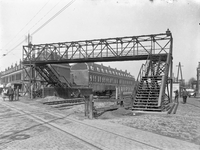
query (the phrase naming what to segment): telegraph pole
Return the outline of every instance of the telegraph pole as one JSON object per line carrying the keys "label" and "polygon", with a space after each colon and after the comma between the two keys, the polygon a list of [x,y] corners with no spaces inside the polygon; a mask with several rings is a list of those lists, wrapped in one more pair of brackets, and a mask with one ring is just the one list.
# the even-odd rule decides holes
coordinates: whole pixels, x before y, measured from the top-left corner
{"label": "telegraph pole", "polygon": [[180,71],[181,77],[181,81],[183,81],[182,71],[181,67],[183,67],[179,61],[179,65],[176,65],[177,68],[178,66],[178,71],[176,80],[177,80],[178,83],[179,81],[178,82],[179,77],[179,69]]}
{"label": "telegraph pole", "polygon": [[33,92],[32,79],[32,72],[33,72],[31,64],[31,58],[32,60],[31,55],[31,38],[29,33],[28,35],[28,45],[29,57],[30,61],[29,59],[30,63],[29,74],[30,75],[29,78],[29,93],[30,99],[33,99]]}
{"label": "telegraph pole", "polygon": [[[181,92],[183,88],[184,84],[182,73],[182,71],[181,67],[183,67],[180,62],[179,63],[176,67],[178,67],[177,78],[176,79],[179,84],[179,90],[180,92],[179,93],[181,97]],[[179,72],[180,70],[181,77],[180,81],[179,79]]]}

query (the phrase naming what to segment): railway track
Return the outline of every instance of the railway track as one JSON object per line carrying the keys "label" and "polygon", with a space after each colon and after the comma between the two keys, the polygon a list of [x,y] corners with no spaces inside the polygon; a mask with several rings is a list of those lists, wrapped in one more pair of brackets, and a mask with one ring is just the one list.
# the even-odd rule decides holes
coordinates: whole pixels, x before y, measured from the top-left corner
{"label": "railway track", "polygon": [[[67,131],[68,130],[64,129],[60,126],[50,121],[45,120],[45,119],[38,116],[37,117],[37,113],[35,114],[31,113],[33,112],[23,110],[12,106],[7,104],[2,104],[5,105],[7,107],[20,113],[26,115],[30,118],[35,120],[36,121],[53,129],[66,134],[72,137],[77,141],[86,145],[93,150],[98,149],[111,149],[104,146],[101,144],[92,144],[95,142],[88,142],[91,140],[85,139],[84,141],[84,137],[80,137]],[[80,121],[74,119],[68,118],[66,118],[66,115],[62,115],[62,114],[48,112],[48,114],[55,116],[55,117],[64,119],[73,123],[81,127],[78,128],[87,127],[85,128],[90,128],[90,130],[97,130],[97,132],[103,132],[103,135],[108,134],[111,136],[116,137],[120,139],[128,141],[128,143],[132,143],[133,144],[141,146],[139,147],[143,147],[146,149],[157,149],[161,150],[162,148],[151,145],[142,141],[137,140],[130,138],[124,136],[116,133],[110,132],[108,131],[92,125],[89,125]],[[69,113],[68,115],[70,115]]]}
{"label": "railway track", "polygon": [[[69,136],[75,140],[76,141],[80,143],[85,145],[92,150],[102,150],[102,149],[94,145],[93,144],[86,141],[70,133],[56,125],[50,122],[45,120],[40,117],[39,117],[35,114],[33,114],[30,112],[25,111],[14,107],[7,104],[2,104],[5,106],[20,113],[21,115],[25,115],[29,117],[27,118],[33,119],[35,121],[41,123],[38,125],[44,125],[52,129],[62,133],[67,134],[67,136]],[[14,133],[17,134],[18,134],[18,132]]]}

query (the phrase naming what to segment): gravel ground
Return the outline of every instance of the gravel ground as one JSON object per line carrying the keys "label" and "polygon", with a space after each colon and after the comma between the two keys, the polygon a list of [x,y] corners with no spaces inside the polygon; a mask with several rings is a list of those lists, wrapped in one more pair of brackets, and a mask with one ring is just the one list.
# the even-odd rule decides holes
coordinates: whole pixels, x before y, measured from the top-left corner
{"label": "gravel ground", "polygon": [[[180,103],[176,114],[161,114],[163,115],[157,114],[142,114],[140,113],[130,116],[130,112],[128,115],[124,115],[121,117],[116,118],[115,116],[113,120],[110,116],[109,122],[110,121],[114,123],[117,123],[131,127],[159,134],[191,142],[200,145],[200,99],[194,99],[190,98],[187,104],[184,104]],[[113,114],[115,114],[114,111]]]}
{"label": "gravel ground", "polygon": [[[136,113],[133,116],[133,112],[129,110],[127,110],[122,107],[116,110],[112,111],[108,111],[104,113],[96,119],[102,120],[101,119],[127,126],[151,132],[158,134],[175,138],[194,143],[200,145],[200,98],[188,98],[188,103],[183,105],[180,101],[176,114],[152,114]],[[72,107],[74,108],[63,110],[69,113],[73,114],[74,117],[78,117],[80,119],[84,119],[84,105],[81,105],[77,106]],[[99,103],[95,103],[95,107],[98,108],[102,107],[106,107],[110,105],[113,105],[113,102],[102,102],[104,103],[97,102]],[[182,99],[179,100],[182,101]]]}
{"label": "gravel ground", "polygon": [[[200,145],[200,98],[188,98],[188,103],[184,104],[183,105],[180,101],[176,114],[152,114],[136,113],[134,116],[131,110],[126,110],[122,107],[117,110],[112,111],[108,111],[104,113],[96,119],[102,120],[100,119],[106,120],[110,122],[116,123],[127,126],[135,128],[146,131],[152,132],[158,134],[175,138],[194,143]],[[75,117],[79,119],[86,119],[84,115],[84,105],[79,105],[68,108],[61,110],[64,113],[70,114]],[[111,102],[99,102],[94,104],[96,108],[106,107],[115,103]],[[42,100],[36,100],[39,101],[48,101],[61,100],[58,98],[52,97],[48,97]],[[182,99],[179,100],[182,101]]]}

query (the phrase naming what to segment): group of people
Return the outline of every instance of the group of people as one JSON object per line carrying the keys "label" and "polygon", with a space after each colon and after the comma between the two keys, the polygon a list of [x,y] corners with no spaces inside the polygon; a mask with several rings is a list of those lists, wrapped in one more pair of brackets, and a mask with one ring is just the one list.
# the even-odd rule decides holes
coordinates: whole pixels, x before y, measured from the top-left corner
{"label": "group of people", "polygon": [[[183,104],[185,104],[187,100],[188,93],[184,87],[183,89],[182,95],[183,99]],[[174,90],[175,96],[175,102],[178,102],[178,98],[179,94],[177,89],[175,92]]]}
{"label": "group of people", "polygon": [[2,91],[2,97],[5,102],[6,97],[10,98],[9,99],[9,101],[13,101],[14,95],[14,89],[10,86],[8,87],[4,87]]}

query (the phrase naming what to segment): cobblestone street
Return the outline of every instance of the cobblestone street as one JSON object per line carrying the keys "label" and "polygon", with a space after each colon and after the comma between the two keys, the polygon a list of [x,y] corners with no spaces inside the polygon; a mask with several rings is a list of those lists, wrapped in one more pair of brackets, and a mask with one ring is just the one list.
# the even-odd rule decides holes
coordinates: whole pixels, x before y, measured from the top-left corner
{"label": "cobblestone street", "polygon": [[[198,143],[199,137],[196,137],[196,142],[179,138],[175,136],[171,136],[160,133],[161,134],[155,134],[156,132],[154,128],[159,126],[153,126],[159,121],[165,120],[166,117],[163,118],[161,114],[153,117],[154,121],[150,125],[148,121],[152,119],[151,115],[129,116],[122,118],[114,119],[96,119],[90,120],[79,114],[75,114],[69,111],[64,110],[62,111],[42,104],[35,100],[30,100],[22,99],[19,101],[10,102],[1,100],[0,109],[0,149],[5,150],[57,150],[64,150],[77,149],[75,150],[94,149],[128,150],[137,149],[163,149],[198,150],[200,147]],[[200,106],[190,100],[190,104],[182,106],[183,104],[179,107],[180,113],[178,110],[177,115],[182,115],[184,116],[190,114],[193,110],[193,114],[199,117],[197,114]],[[185,114],[181,114],[181,110],[185,107],[196,107],[196,110],[192,108]],[[199,128],[196,128],[191,131],[195,136],[199,135]],[[143,122],[145,116],[150,119],[146,119],[147,123]],[[127,125],[132,119],[132,125],[132,126]],[[135,118],[137,122],[133,122]],[[195,127],[199,127],[197,123]]]}

